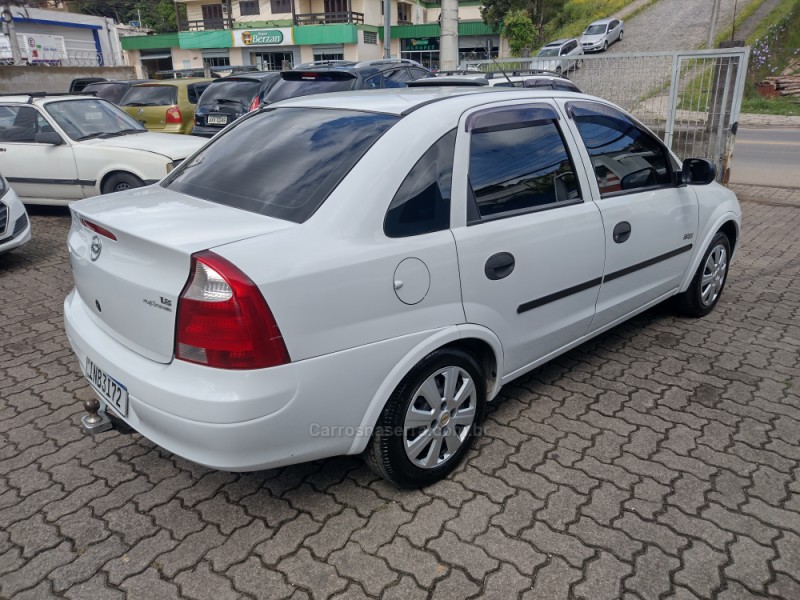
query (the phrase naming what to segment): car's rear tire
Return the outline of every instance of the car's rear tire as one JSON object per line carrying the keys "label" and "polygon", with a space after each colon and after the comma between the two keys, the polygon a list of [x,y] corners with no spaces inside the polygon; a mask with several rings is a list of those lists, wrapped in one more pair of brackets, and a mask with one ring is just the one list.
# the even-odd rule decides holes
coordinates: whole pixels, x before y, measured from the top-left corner
{"label": "car's rear tire", "polygon": [[118,192],[140,187],[144,185],[143,181],[134,175],[126,172],[119,172],[111,175],[104,181],[101,190],[103,194]]}
{"label": "car's rear tire", "polygon": [[720,231],[715,235],[706,251],[692,280],[686,291],[677,296],[677,304],[680,311],[684,314],[691,317],[704,317],[713,310],[721,296],[726,281],[731,252],[731,246],[730,241],[726,234]]}
{"label": "car's rear tire", "polygon": [[395,390],[382,411],[371,439],[363,455],[366,462],[379,475],[401,487],[422,487],[443,479],[453,471],[471,446],[484,413],[486,393],[486,381],[482,370],[473,356],[459,349],[442,348],[431,353],[419,362],[404,378]]}

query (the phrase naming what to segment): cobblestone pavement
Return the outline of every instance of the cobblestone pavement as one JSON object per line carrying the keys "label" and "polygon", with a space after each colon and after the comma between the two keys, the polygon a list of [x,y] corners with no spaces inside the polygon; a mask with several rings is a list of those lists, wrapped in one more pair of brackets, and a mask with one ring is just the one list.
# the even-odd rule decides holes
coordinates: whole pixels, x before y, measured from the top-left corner
{"label": "cobblestone pavement", "polygon": [[271,471],[238,475],[208,470],[169,454],[135,434],[103,433],[93,439],[79,432],[80,401],[91,396],[64,338],[61,303],[70,286],[64,239],[68,224],[63,212],[38,210],[33,215],[34,241],[0,260],[3,300],[0,311],[0,597],[92,599],[244,598],[446,598],[601,599],[800,597],[800,235],[800,193],[773,201],[743,188],[745,216],[744,236],[720,304],[712,315],[699,321],[676,318],[667,308],[654,309],[504,388],[467,463],[449,480],[422,491],[399,491],[375,477],[355,458],[340,458]]}

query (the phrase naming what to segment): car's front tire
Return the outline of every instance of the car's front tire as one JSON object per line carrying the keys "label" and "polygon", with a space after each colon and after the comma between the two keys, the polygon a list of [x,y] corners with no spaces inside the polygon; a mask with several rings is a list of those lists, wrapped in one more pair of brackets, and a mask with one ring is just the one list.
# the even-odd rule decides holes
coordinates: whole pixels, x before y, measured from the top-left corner
{"label": "car's front tire", "polygon": [[144,182],[136,176],[129,173],[119,172],[111,175],[103,182],[102,189],[102,194],[118,192],[140,187],[144,186]]}
{"label": "car's front tire", "polygon": [[604,42],[602,51],[604,52],[607,51],[609,45],[607,40],[605,41]]}
{"label": "car's front tire", "polygon": [[377,474],[401,487],[422,487],[443,479],[453,471],[471,446],[484,413],[486,393],[486,381],[482,370],[472,355],[457,349],[442,348],[430,353],[410,371],[395,390],[381,413],[371,440],[364,453],[365,461]]}
{"label": "car's front tire", "polygon": [[693,317],[703,317],[710,313],[717,304],[725,285],[731,254],[730,240],[724,232],[717,232],[705,253],[695,274],[687,290],[677,297],[679,310],[686,315]]}

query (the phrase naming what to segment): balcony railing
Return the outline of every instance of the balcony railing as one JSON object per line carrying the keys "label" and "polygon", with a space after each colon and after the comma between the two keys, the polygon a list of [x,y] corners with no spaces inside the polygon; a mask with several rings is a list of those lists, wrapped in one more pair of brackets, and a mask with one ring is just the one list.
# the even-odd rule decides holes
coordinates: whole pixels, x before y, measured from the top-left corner
{"label": "balcony railing", "polygon": [[346,12],[334,12],[316,13],[296,14],[294,21],[295,25],[323,24],[346,23],[364,24],[364,14],[357,12]]}
{"label": "balcony railing", "polygon": [[184,21],[180,22],[180,31],[203,31],[212,30],[233,29],[233,19],[229,17],[224,17],[222,18],[211,18],[205,19]]}

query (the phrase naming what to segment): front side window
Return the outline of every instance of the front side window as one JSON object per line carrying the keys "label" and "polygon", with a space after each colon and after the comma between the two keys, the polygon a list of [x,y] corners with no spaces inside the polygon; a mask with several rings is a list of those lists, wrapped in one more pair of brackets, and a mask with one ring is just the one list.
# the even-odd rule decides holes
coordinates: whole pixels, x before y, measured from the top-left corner
{"label": "front side window", "polygon": [[298,223],[306,220],[313,214],[372,145],[398,120],[397,116],[356,111],[306,108],[278,108],[252,114],[242,119],[229,132],[217,136],[190,161],[185,162],[162,183],[168,189],[224,205]]}
{"label": "front side window", "polygon": [[476,120],[470,142],[469,181],[471,194],[468,221],[472,223],[570,204],[582,200],[574,166],[556,121],[556,113],[551,109],[527,109],[513,108],[489,115],[483,122]]}
{"label": "front side window", "polygon": [[660,141],[621,112],[607,105],[588,102],[568,103],[568,109],[572,116],[591,159],[601,197],[637,189],[672,185],[672,170],[668,152]]}
{"label": "front side window", "polygon": [[138,122],[120,109],[106,101],[95,99],[69,100],[50,102],[44,108],[49,114],[71,139],[76,140],[88,139],[95,137],[111,137],[131,133],[143,133],[147,130]]}
{"label": "front side window", "polygon": [[384,232],[389,238],[406,237],[443,230],[449,228],[450,203],[454,150],[457,131],[454,130],[446,134],[430,147],[413,167],[399,188],[388,209],[384,224]]}

